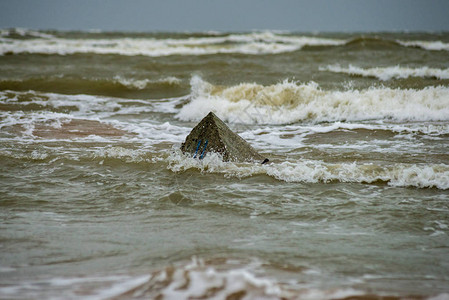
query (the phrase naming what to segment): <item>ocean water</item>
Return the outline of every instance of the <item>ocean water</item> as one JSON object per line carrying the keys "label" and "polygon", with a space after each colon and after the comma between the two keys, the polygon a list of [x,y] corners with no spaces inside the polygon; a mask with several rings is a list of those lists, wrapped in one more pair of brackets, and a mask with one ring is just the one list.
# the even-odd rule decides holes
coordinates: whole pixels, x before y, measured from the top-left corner
{"label": "ocean water", "polygon": [[[0,299],[382,299],[449,299],[449,33],[320,33],[262,32],[232,33],[215,32],[187,33],[76,32],[40,31],[16,28],[0,30]],[[218,154],[208,153],[202,161],[182,154],[178,149],[190,131],[211,110],[270,161],[268,165],[222,162]]]}

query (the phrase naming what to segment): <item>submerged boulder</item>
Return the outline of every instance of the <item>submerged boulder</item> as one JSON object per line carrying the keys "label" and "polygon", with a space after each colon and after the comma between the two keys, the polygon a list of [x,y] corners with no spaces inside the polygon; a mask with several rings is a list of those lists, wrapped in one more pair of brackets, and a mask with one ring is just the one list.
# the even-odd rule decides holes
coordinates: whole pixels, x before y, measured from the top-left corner
{"label": "submerged boulder", "polygon": [[223,158],[223,161],[244,162],[256,162],[264,164],[270,160],[261,155],[242,138],[231,130],[222,120],[217,117],[214,113],[210,112],[207,116],[202,119],[192,130],[186,138],[185,142],[181,145],[181,151],[188,154],[192,155],[192,157],[202,159],[209,152],[213,152],[221,154]]}

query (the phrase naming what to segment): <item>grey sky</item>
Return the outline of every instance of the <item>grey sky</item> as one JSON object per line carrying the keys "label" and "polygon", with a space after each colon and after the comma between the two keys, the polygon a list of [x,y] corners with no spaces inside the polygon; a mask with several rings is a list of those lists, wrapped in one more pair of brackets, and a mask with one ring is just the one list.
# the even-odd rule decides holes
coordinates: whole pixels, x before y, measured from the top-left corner
{"label": "grey sky", "polygon": [[228,31],[244,31],[258,29],[301,31],[449,31],[449,0],[312,0],[308,1],[300,0],[142,0],[71,0],[0,0],[0,28],[20,27],[36,29],[85,30],[91,29],[137,31],[205,31],[209,30]]}

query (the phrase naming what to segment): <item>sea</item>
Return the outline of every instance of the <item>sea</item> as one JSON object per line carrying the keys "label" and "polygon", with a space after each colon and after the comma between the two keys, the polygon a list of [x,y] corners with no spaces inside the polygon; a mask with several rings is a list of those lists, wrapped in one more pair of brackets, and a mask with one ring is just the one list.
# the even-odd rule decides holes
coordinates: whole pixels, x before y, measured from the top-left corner
{"label": "sea", "polygon": [[[126,32],[38,30],[13,28],[0,30],[0,299],[360,299],[449,299],[449,32],[350,32],[334,33],[271,31],[227,32]],[[223,162],[219,154],[207,152],[203,160],[181,152],[180,147],[193,127],[211,111],[271,162],[262,165],[258,163]]]}

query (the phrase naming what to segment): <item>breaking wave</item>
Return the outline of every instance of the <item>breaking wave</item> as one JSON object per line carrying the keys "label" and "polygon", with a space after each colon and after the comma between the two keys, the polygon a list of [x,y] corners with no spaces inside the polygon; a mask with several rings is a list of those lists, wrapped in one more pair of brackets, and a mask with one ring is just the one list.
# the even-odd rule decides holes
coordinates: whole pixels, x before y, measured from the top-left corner
{"label": "breaking wave", "polygon": [[126,78],[119,76],[115,76],[113,81],[114,83],[118,83],[128,88],[140,90],[142,90],[150,86],[159,85],[163,85],[174,86],[182,84],[182,80],[176,77],[172,76],[167,77],[155,80],[145,79],[132,79]]}
{"label": "breaking wave", "polygon": [[364,68],[351,65],[347,67],[343,67],[337,64],[338,65],[330,65],[325,67],[321,67],[319,71],[328,71],[336,73],[340,73],[359,76],[368,77],[373,77],[383,81],[394,79],[403,79],[411,77],[434,78],[442,80],[443,79],[449,79],[449,69],[443,69],[424,67],[418,68],[400,67],[402,66],[386,67]]}
{"label": "breaking wave", "polygon": [[415,164],[399,163],[391,165],[379,165],[372,163],[332,163],[316,160],[308,160],[304,159],[296,161],[287,161],[280,163],[273,163],[264,165],[223,162],[218,154],[213,153],[207,156],[202,160],[188,158],[179,151],[175,151],[167,158],[168,162],[168,169],[174,172],[183,172],[190,169],[196,169],[202,172],[223,174],[228,177],[232,177],[243,178],[255,175],[264,174],[278,180],[289,182],[318,183],[342,182],[345,183],[366,183],[370,184],[382,182],[392,186],[405,187],[449,189],[449,165],[443,164]]}
{"label": "breaking wave", "polygon": [[336,46],[384,49],[399,47],[415,47],[435,51],[449,51],[449,43],[437,40],[430,41],[410,40],[398,40],[366,36],[362,36],[351,39],[308,35],[298,35],[287,32],[270,31],[243,33],[220,33],[214,32],[190,34],[168,34],[166,38],[162,38],[160,34],[149,34],[137,33],[125,35],[119,33],[85,32],[74,33],[70,32],[66,33],[62,32],[51,33],[21,28],[0,29],[0,55],[30,53],[68,55],[80,53],[113,54],[129,56],[140,55],[155,57],[173,55],[202,55],[228,53],[254,54],[273,54],[290,52],[312,47],[332,47]]}
{"label": "breaking wave", "polygon": [[282,35],[271,32],[255,32],[246,34],[231,34],[220,36],[215,35],[199,37],[161,39],[152,37],[142,38],[123,38],[73,39],[48,36],[44,38],[24,39],[9,39],[7,34],[3,32],[0,47],[0,55],[10,54],[31,53],[67,55],[78,53],[113,54],[130,56],[141,55],[153,57],[173,55],[199,55],[229,53],[256,54],[271,54],[289,52],[298,50],[305,46],[339,45],[344,44],[344,40],[328,38],[302,36]]}
{"label": "breaking wave", "polygon": [[372,37],[366,36],[362,36],[349,40],[342,46],[347,47],[356,47],[376,49],[392,49],[400,47],[409,47],[420,48],[425,50],[436,51],[449,51],[449,43],[437,40],[430,41],[412,40],[408,41],[404,40],[382,38],[377,36]]}
{"label": "breaking wave", "polygon": [[428,87],[420,90],[412,89],[371,88],[363,90],[329,91],[322,90],[315,82],[304,84],[286,80],[280,83],[268,86],[252,83],[244,83],[230,87],[213,85],[196,76],[191,79],[192,90],[190,102],[182,107],[176,117],[182,120],[198,121],[211,110],[221,118],[231,123],[262,124],[288,124],[298,122],[323,122],[373,120],[418,121],[442,121],[449,120],[449,87]]}
{"label": "breaking wave", "polygon": [[47,33],[46,33],[39,31],[22,28],[13,28],[9,29],[0,29],[0,39],[3,38],[38,38],[47,39],[54,38],[54,35]]}
{"label": "breaking wave", "polygon": [[447,43],[440,41],[398,41],[399,44],[403,46],[410,47],[416,47],[421,48],[426,50],[437,51],[449,51],[449,43]]}

